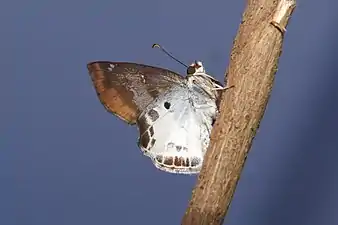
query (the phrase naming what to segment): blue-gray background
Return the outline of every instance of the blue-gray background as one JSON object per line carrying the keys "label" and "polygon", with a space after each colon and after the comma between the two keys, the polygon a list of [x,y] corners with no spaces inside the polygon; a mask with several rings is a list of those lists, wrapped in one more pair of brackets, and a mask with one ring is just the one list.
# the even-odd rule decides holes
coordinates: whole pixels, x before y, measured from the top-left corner
{"label": "blue-gray background", "polygon": [[[132,61],[165,67],[182,73],[186,70],[159,51],[150,48],[154,42],[160,43],[182,60],[188,63],[196,59],[202,60],[210,73],[222,80],[232,45],[245,5],[245,1],[157,1],[106,0],[98,1],[3,0],[0,9],[0,59],[1,71],[0,94],[0,225],[61,225],[156,224],[171,225],[179,223],[186,207],[196,180],[196,176],[177,176],[158,171],[147,158],[143,157],[136,145],[137,131],[106,112],[97,99],[86,69],[86,63],[93,60]],[[227,225],[338,224],[338,179],[336,174],[338,151],[338,122],[337,55],[337,0],[308,1],[300,1],[288,29],[272,95],[262,124],[251,151],[226,220]]]}

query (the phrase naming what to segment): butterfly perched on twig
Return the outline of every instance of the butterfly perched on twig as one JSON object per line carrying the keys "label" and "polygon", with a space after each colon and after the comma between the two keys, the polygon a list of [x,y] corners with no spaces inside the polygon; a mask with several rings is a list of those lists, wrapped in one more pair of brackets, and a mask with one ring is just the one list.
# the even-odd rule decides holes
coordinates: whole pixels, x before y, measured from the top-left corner
{"label": "butterfly perched on twig", "polygon": [[218,101],[220,97],[220,91],[225,89],[220,82],[205,72],[202,62],[196,61],[189,66],[185,77],[166,69],[141,64],[122,62],[97,61],[89,63],[87,67],[98,97],[101,102],[106,109],[128,123],[137,125],[139,132],[138,144],[143,153],[150,158],[155,166],[160,170],[172,173],[189,174],[198,173],[202,167],[203,159],[209,144],[212,126],[218,112]]}

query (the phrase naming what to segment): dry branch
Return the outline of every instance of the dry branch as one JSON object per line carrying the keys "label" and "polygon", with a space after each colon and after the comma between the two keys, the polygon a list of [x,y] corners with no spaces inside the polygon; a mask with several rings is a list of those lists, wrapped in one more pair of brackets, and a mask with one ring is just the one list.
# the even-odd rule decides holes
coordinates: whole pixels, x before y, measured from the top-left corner
{"label": "dry branch", "polygon": [[222,224],[229,206],[253,139],[263,116],[270,94],[282,47],[283,35],[289,19],[295,7],[295,0],[249,0],[237,35],[235,39],[231,55],[231,60],[226,75],[228,86],[234,84],[234,88],[228,89],[222,96],[220,108],[222,108],[211,134],[211,142],[205,157],[205,161],[196,186],[193,191],[191,201],[182,221],[182,225],[217,225]]}

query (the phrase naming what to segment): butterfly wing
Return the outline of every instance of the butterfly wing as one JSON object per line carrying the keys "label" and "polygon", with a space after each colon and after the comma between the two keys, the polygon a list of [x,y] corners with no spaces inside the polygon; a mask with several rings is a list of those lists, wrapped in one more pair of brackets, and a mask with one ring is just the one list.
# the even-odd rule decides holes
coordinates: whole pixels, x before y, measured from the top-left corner
{"label": "butterfly wing", "polygon": [[130,124],[135,124],[138,116],[146,107],[148,105],[161,94],[169,90],[174,85],[180,84],[185,78],[174,72],[164,69],[141,64],[122,62],[96,61],[97,62],[92,62],[87,65],[88,70],[99,99],[106,109],[108,111],[116,115],[123,120]]}
{"label": "butterfly wing", "polygon": [[[217,109],[216,104],[214,99],[207,98],[203,95],[198,93],[192,92],[186,87],[175,86],[169,91],[152,102],[140,115],[137,121],[140,133],[139,146],[146,156],[151,158],[155,166],[161,170],[172,173],[191,174],[197,173],[200,171],[205,153],[209,144],[213,118],[216,114]],[[201,108],[198,107],[199,103],[207,103]]]}

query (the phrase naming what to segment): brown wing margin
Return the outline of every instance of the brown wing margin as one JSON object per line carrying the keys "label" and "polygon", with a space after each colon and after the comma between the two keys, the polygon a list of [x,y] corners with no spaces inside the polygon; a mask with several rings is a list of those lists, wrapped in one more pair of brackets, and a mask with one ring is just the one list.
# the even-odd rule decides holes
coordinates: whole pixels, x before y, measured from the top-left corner
{"label": "brown wing margin", "polygon": [[123,120],[130,124],[134,124],[140,112],[144,110],[148,104],[149,104],[161,94],[169,90],[174,85],[179,85],[183,83],[185,78],[175,72],[165,69],[142,64],[123,62],[95,61],[97,62],[92,62],[87,65],[88,69],[99,99],[108,111],[116,115]]}
{"label": "brown wing margin", "polygon": [[126,122],[130,124],[135,124],[139,113],[138,109],[133,99],[133,93],[127,90],[123,83],[128,83],[121,74],[117,70],[114,74],[108,70],[110,63],[108,62],[93,62],[87,64],[87,67],[98,97],[101,102],[108,112],[110,112],[114,114]]}

